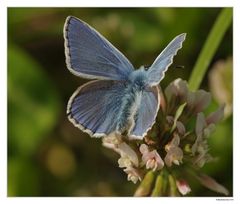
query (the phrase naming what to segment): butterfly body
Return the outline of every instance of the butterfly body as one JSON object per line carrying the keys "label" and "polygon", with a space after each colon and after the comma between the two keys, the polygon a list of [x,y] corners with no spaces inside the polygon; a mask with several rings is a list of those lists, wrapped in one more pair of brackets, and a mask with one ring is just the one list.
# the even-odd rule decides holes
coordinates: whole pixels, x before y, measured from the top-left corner
{"label": "butterfly body", "polygon": [[139,79],[140,83],[138,83],[135,81],[127,81],[125,90],[123,90],[124,94],[123,98],[121,100],[121,105],[120,114],[119,114],[117,127],[116,129],[119,134],[124,133],[122,132],[127,131],[127,134],[130,135],[133,127],[134,127],[136,117],[139,109],[143,91],[144,91],[144,87],[142,86],[141,85],[141,79],[140,81]]}
{"label": "butterfly body", "polygon": [[141,103],[142,97],[145,92],[149,91],[149,87],[150,88],[146,82],[147,73],[146,70],[142,67],[141,66],[138,70],[134,70],[129,76],[127,81],[126,82],[126,87],[124,91],[125,93],[122,99],[121,110],[121,114],[119,115],[119,119],[118,123],[117,128],[118,133],[122,133],[127,130],[127,135],[130,136],[136,121]]}
{"label": "butterfly body", "polygon": [[128,80],[132,83],[135,88],[141,90],[141,91],[145,89],[149,86],[147,82],[147,72],[144,68],[143,66],[138,69],[133,71],[129,76]]}
{"label": "butterfly body", "polygon": [[91,79],[98,79],[89,82],[79,87],[74,93],[68,102],[67,113],[69,119],[74,125],[90,135],[94,137],[102,137],[111,134],[120,134],[133,138],[142,139],[151,128],[155,121],[159,107],[160,101],[160,97],[158,85],[164,76],[165,72],[172,62],[173,57],[182,46],[182,43],[185,39],[186,34],[182,34],[176,37],[162,52],[147,70],[143,66],[136,70],[133,67],[126,57],[99,33],[87,24],[79,19],[70,16],[66,20],[64,27],[65,51],[67,68],[74,74],[81,77]]}

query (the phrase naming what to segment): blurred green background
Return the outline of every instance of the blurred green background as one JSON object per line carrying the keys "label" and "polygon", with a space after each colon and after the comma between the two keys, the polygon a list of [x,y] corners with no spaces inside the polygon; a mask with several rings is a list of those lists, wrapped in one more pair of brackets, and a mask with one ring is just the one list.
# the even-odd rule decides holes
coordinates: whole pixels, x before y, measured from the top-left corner
{"label": "blurred green background", "polygon": [[[8,196],[132,196],[137,186],[127,181],[126,174],[119,168],[117,163],[118,155],[103,147],[100,139],[93,139],[76,128],[69,122],[66,116],[66,105],[69,98],[76,88],[88,81],[72,75],[67,69],[65,63],[63,34],[62,32],[65,19],[69,15],[73,15],[87,22],[101,33],[121,51],[126,55],[136,68],[143,64],[149,66],[165,46],[178,34],[186,32],[188,37],[160,85],[164,88],[169,82],[179,77],[187,80],[209,32],[221,9],[217,8],[82,8],[8,8]],[[205,165],[204,171],[213,177],[220,183],[227,187],[232,195],[232,136],[232,26],[227,32],[209,68],[201,87],[213,93],[213,100],[210,110],[215,110],[218,104],[225,102],[228,108],[227,116],[219,125],[209,141],[212,155],[219,158],[216,162]],[[196,184],[192,186],[193,191],[189,196],[220,196]],[[178,65],[184,65],[184,69],[174,68]]]}

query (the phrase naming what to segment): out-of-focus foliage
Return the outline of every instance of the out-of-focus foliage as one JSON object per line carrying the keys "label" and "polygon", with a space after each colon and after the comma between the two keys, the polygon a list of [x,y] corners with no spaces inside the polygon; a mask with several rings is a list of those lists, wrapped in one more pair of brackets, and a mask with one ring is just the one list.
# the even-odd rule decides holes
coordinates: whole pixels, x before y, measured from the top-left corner
{"label": "out-of-focus foliage", "polygon": [[37,148],[42,137],[51,131],[56,122],[59,111],[59,97],[54,87],[53,83],[44,72],[43,68],[39,65],[25,52],[19,48],[10,45],[8,48],[8,58],[9,62],[8,77],[8,87],[9,117],[9,134],[13,137],[9,137],[9,141],[14,147],[11,152],[24,155],[28,155]]}
{"label": "out-of-focus foliage", "polygon": [[[87,22],[94,27],[127,56],[136,68],[143,64],[150,65],[157,56],[172,38],[181,33],[186,32],[187,38],[181,50],[174,59],[174,63],[169,69],[161,85],[164,89],[174,78],[181,78],[188,80],[192,68],[211,28],[221,9],[215,8],[115,8],[27,8],[8,8],[8,15],[8,196],[130,196],[134,193],[136,186],[130,182],[126,182],[126,175],[119,170],[116,160],[118,156],[102,146],[100,140],[91,138],[76,128],[68,121],[65,113],[67,101],[75,89],[87,81],[74,76],[66,69],[62,33],[64,21],[68,15],[73,15]],[[232,192],[232,114],[218,125],[214,134],[210,139],[211,155],[219,157],[216,162],[204,168],[205,172],[215,178]],[[232,27],[227,32],[208,70],[210,70],[214,63],[232,56]],[[218,196],[216,194],[198,187],[197,181],[192,196],[199,195]],[[217,102],[213,101],[208,111],[211,112],[217,109]],[[207,75],[201,87],[209,91]],[[231,78],[221,73],[222,81],[229,80],[231,85]],[[184,69],[174,68],[178,65],[184,65]],[[227,89],[228,95],[232,96],[232,89]],[[213,100],[218,100],[215,96]]]}
{"label": "out-of-focus foliage", "polygon": [[226,107],[225,108],[225,113],[226,117],[232,114],[232,109],[233,109],[232,105],[233,95],[233,79],[232,81],[233,75],[233,62],[231,57],[230,57],[226,60],[220,60],[215,63],[209,74],[209,81],[210,89],[213,95],[213,96],[218,103],[223,104],[225,103]]}
{"label": "out-of-focus foliage", "polygon": [[[29,192],[33,193],[37,193],[38,183],[38,178],[37,174],[38,170],[28,159],[33,155],[45,137],[51,132],[57,121],[59,110],[59,97],[54,87],[53,82],[51,82],[41,66],[36,62],[23,50],[15,46],[9,45],[8,50],[8,59],[9,63],[8,76],[8,132],[9,136],[8,140],[10,148],[9,149],[9,195],[19,192],[21,195]],[[28,181],[29,181],[26,189],[21,186]]]}

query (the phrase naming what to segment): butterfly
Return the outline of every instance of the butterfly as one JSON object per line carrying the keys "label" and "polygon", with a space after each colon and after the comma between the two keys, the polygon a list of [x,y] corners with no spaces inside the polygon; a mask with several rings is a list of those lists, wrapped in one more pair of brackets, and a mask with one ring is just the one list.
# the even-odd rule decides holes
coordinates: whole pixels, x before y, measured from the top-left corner
{"label": "butterfly", "polygon": [[126,57],[98,32],[86,23],[76,17],[70,16],[66,20],[64,26],[64,41],[66,61],[66,65],[70,72],[77,76],[89,79],[95,79],[79,87],[69,99],[67,107],[67,114],[70,121],[77,127],[88,134],[92,137],[103,137],[112,134],[117,134],[124,135],[133,139],[142,139],[152,127],[156,118],[160,104],[160,95],[158,86],[160,82],[164,77],[166,72],[178,50],[182,48],[182,44],[186,36],[186,32],[175,37],[159,55],[148,69],[143,66],[135,70],[133,66]]}

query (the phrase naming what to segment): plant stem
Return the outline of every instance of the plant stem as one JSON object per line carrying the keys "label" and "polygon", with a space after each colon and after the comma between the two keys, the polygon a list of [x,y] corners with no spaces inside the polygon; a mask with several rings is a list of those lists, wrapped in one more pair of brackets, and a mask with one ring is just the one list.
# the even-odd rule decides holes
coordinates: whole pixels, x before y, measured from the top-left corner
{"label": "plant stem", "polygon": [[224,36],[225,33],[231,24],[232,20],[232,8],[224,8],[219,15],[211,31],[210,32],[201,52],[194,67],[189,80],[189,88],[194,91],[194,90],[198,89],[203,79],[209,65],[221,41]]}
{"label": "plant stem", "polygon": [[155,178],[154,172],[152,171],[148,171],[141,183],[137,189],[134,195],[135,196],[148,196],[151,192],[153,184],[153,182]]}
{"label": "plant stem", "polygon": [[178,196],[177,188],[176,185],[175,180],[171,174],[168,175],[169,183],[169,187],[170,185],[169,190],[169,196]]}
{"label": "plant stem", "polygon": [[168,172],[164,169],[166,168],[162,169],[160,174],[157,177],[156,182],[155,180],[155,185],[152,191],[151,196],[153,197],[162,196],[166,196],[166,195],[168,188],[169,183],[168,180]]}
{"label": "plant stem", "polygon": [[152,197],[161,196],[163,195],[163,184],[164,180],[162,172],[160,175],[158,175],[156,180],[154,188],[151,195]]}

